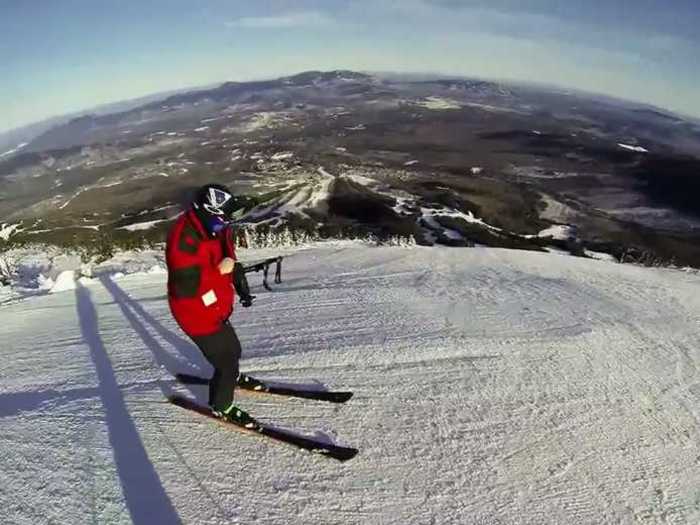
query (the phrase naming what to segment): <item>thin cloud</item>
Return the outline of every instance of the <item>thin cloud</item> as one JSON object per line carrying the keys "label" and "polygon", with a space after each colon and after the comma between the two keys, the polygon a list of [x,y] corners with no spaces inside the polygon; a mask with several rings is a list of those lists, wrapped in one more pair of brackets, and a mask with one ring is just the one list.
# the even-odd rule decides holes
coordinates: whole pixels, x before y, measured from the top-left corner
{"label": "thin cloud", "polygon": [[275,29],[290,28],[313,27],[328,27],[335,24],[335,19],[324,13],[316,11],[306,11],[302,12],[290,13],[276,16],[262,17],[242,17],[225,23],[229,27],[259,29]]}

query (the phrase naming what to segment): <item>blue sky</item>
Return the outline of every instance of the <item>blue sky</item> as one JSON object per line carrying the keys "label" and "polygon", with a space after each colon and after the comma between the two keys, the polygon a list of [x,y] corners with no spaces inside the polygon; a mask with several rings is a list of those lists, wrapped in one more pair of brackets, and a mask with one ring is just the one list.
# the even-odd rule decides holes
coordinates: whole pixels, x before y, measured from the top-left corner
{"label": "blue sky", "polygon": [[700,2],[694,0],[302,0],[292,1],[182,0],[0,0],[0,132],[48,117],[156,92],[225,81],[265,78],[312,69],[347,69],[383,71],[428,72],[555,84],[646,102],[683,113],[700,117]]}

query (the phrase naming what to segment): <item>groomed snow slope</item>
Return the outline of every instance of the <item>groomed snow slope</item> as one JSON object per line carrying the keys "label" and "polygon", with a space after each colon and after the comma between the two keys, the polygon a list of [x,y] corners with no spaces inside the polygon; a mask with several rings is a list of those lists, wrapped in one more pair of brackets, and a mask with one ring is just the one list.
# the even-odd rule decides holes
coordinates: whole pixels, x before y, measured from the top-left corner
{"label": "groomed snow slope", "polygon": [[[250,276],[259,296],[253,309],[237,308],[234,318],[244,349],[243,370],[264,378],[304,383],[317,379],[334,388],[355,390],[356,395],[346,406],[240,394],[240,404],[262,419],[309,432],[318,431],[360,448],[360,454],[345,465],[219,427],[164,402],[164,393],[186,389],[171,382],[169,371],[193,372],[190,363],[208,373],[208,367],[172,321],[164,297],[164,275],[153,274],[98,281],[85,288],[29,299],[0,308],[0,501],[3,523],[130,523],[255,524],[698,523],[700,514],[700,279],[695,275],[538,253],[490,249],[378,248],[336,244],[301,251],[285,260],[284,282],[270,294],[259,288],[259,277]],[[194,393],[204,399],[206,388],[192,387]]]}

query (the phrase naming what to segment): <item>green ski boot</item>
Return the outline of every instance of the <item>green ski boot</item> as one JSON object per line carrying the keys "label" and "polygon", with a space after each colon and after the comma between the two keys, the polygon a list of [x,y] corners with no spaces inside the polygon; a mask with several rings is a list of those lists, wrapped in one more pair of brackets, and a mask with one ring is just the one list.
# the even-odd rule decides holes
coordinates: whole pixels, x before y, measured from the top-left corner
{"label": "green ski boot", "polygon": [[226,421],[250,430],[253,430],[259,428],[258,422],[251,416],[248,413],[232,404],[228,409],[222,412],[212,410],[214,415]]}

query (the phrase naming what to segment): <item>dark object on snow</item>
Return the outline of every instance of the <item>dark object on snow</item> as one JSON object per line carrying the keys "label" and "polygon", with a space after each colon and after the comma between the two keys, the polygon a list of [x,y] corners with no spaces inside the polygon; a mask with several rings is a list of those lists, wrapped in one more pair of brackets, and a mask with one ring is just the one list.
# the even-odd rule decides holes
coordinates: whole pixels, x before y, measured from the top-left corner
{"label": "dark object on snow", "polygon": [[346,461],[353,458],[359,451],[355,448],[339,446],[315,439],[295,434],[254,420],[255,424],[253,428],[242,427],[233,422],[222,419],[213,414],[211,410],[187,398],[180,396],[173,396],[167,399],[175,405],[198,414],[212,419],[227,427],[255,435],[264,436],[315,453],[327,456],[340,461]]}
{"label": "dark object on snow", "polygon": [[[338,403],[346,403],[354,394],[348,391],[321,391],[289,387],[281,387],[269,385],[262,381],[241,373],[237,384],[239,388],[263,394],[270,394]],[[175,379],[184,384],[200,384],[204,385],[209,382],[207,378],[186,374],[176,374]]]}
{"label": "dark object on snow", "polygon": [[268,291],[272,291],[268,283],[268,276],[269,268],[272,264],[276,264],[275,273],[275,277],[274,281],[276,285],[282,283],[281,277],[282,263],[283,257],[279,256],[277,257],[269,258],[263,261],[245,266],[245,273],[247,273],[263,271],[263,285]]}

